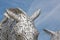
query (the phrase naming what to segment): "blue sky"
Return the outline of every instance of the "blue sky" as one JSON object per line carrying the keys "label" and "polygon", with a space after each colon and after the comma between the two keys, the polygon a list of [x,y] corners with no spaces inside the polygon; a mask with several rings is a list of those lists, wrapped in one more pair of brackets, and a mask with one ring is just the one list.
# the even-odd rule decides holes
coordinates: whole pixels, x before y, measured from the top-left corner
{"label": "blue sky", "polygon": [[38,40],[50,40],[50,36],[43,31],[44,28],[51,30],[56,31],[60,30],[60,0],[0,0],[0,20],[2,20],[4,16],[3,15],[6,9],[8,8],[15,7],[19,7],[23,9],[25,12],[26,10],[26,12],[30,17],[34,12],[35,10],[40,8],[41,9],[41,13],[39,17],[35,20],[35,25],[38,30],[40,34],[39,35]]}

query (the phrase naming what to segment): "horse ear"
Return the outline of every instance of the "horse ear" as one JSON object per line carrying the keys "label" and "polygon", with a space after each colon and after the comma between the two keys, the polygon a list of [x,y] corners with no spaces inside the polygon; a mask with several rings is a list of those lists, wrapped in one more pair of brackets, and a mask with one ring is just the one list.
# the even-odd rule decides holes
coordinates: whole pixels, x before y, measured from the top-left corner
{"label": "horse ear", "polygon": [[34,12],[32,16],[30,18],[34,21],[40,14],[41,10],[39,8],[38,10]]}
{"label": "horse ear", "polygon": [[7,13],[9,16],[17,21],[19,21],[20,18],[14,13],[12,11],[8,10],[7,9]]}
{"label": "horse ear", "polygon": [[6,11],[4,14],[5,17],[10,18],[8,14],[7,13]]}
{"label": "horse ear", "polygon": [[17,9],[26,15],[28,14],[22,9],[18,7]]}
{"label": "horse ear", "polygon": [[46,33],[54,35],[55,35],[57,34],[53,31],[47,29],[43,29]]}

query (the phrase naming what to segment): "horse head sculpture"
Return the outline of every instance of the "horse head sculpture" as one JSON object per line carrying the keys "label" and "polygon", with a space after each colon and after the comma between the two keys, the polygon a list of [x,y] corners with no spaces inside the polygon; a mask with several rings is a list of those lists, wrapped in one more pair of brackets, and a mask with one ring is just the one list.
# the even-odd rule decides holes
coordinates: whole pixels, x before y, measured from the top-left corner
{"label": "horse head sculpture", "polygon": [[16,8],[13,10],[16,10],[12,12],[11,10],[7,9],[7,13],[5,15],[9,18],[11,18],[17,21],[16,25],[12,28],[14,29],[17,39],[15,40],[37,40],[38,35],[39,33],[35,27],[34,22],[34,20],[38,17],[40,13],[40,9],[39,9],[35,12],[34,13],[32,16],[29,16],[25,13],[27,12],[25,12],[20,8]]}

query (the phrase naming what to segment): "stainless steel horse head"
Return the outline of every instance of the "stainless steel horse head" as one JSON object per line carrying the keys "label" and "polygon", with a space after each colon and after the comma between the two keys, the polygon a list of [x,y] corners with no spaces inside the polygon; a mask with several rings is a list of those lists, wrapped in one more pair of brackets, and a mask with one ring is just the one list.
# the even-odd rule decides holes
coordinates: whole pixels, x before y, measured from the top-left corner
{"label": "stainless steel horse head", "polygon": [[16,25],[14,27],[15,32],[17,36],[17,40],[37,40],[38,34],[39,34],[36,28],[35,29],[34,20],[39,16],[40,12],[40,9],[37,10],[37,12],[36,10],[32,16],[28,16],[25,11],[24,11],[20,8],[16,8],[12,11],[8,9],[7,8],[7,13],[5,15],[9,18],[11,18],[17,21]]}

